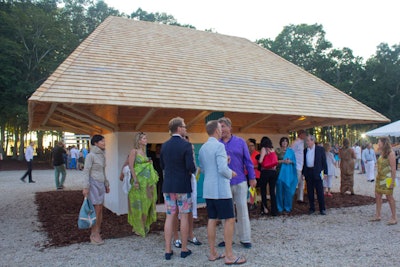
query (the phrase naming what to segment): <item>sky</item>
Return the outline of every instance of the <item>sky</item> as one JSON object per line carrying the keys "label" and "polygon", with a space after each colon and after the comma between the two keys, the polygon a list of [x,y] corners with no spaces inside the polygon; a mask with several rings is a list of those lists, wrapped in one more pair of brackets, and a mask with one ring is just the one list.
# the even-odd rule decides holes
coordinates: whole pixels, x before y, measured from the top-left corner
{"label": "sky", "polygon": [[365,60],[375,54],[377,46],[382,42],[387,43],[391,46],[395,44],[400,44],[400,24],[399,18],[400,0],[334,0],[248,0],[244,1],[240,0],[104,0],[108,6],[130,15],[139,8],[149,13],[164,12],[174,17],[181,24],[191,24],[198,30],[212,29],[217,33],[246,38],[252,41],[263,38],[275,39],[285,26],[292,24],[321,24],[326,34],[325,38],[332,43],[333,47],[340,49],[344,47],[350,48],[355,56],[361,56]]}

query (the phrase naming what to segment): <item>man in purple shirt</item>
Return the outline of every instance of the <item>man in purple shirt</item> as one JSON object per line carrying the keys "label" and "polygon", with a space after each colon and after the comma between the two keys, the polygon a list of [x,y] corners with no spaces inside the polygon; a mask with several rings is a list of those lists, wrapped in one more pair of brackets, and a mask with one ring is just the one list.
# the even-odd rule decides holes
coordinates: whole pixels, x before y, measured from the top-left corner
{"label": "man in purple shirt", "polygon": [[[232,124],[230,118],[223,117],[218,120],[222,128],[222,137],[220,142],[224,144],[228,156],[229,168],[236,172],[237,176],[231,179],[230,185],[234,202],[236,206],[237,225],[236,226],[241,244],[246,248],[251,248],[251,230],[247,202],[248,187],[245,172],[247,169],[250,186],[254,188],[256,185],[256,181],[253,163],[252,163],[247,145],[244,139],[231,134]],[[220,242],[219,246],[225,246],[224,242]]]}

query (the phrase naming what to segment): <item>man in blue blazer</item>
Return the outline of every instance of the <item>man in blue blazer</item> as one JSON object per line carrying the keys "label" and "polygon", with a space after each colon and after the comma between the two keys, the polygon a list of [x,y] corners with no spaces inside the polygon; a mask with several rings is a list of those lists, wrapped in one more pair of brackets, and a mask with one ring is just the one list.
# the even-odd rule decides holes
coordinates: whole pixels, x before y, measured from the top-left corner
{"label": "man in blue blazer", "polygon": [[302,173],[305,178],[307,186],[307,191],[310,208],[309,209],[309,213],[311,216],[315,211],[314,196],[314,192],[316,189],[319,206],[320,215],[326,215],[326,211],[325,206],[323,188],[323,179],[326,179],[327,175],[327,166],[325,150],[322,147],[315,145],[315,137],[312,135],[308,135],[306,139],[307,147],[304,151],[304,161]]}
{"label": "man in blue blazer", "polygon": [[222,132],[221,124],[216,120],[212,120],[207,123],[206,130],[209,136],[208,140],[201,148],[199,152],[199,166],[204,175],[203,194],[203,198],[206,199],[208,218],[207,231],[210,249],[209,261],[214,261],[223,258],[224,255],[217,252],[215,246],[217,219],[225,220],[224,229],[225,251],[225,261],[228,265],[233,263],[240,264],[246,262],[246,258],[234,256],[232,250],[232,240],[234,231],[235,219],[232,195],[230,184],[231,178],[236,176],[236,173],[228,167],[228,158],[224,145],[218,141],[221,138]]}
{"label": "man in blue blazer", "polygon": [[169,140],[162,145],[160,156],[160,165],[164,173],[164,178],[162,188],[164,195],[164,200],[166,208],[166,219],[164,228],[165,236],[165,259],[170,260],[173,253],[171,247],[171,243],[173,234],[174,222],[174,218],[179,211],[181,219],[181,227],[180,231],[182,240],[181,257],[185,258],[191,254],[191,250],[187,249],[189,222],[189,214],[192,210],[191,191],[191,174],[196,172],[196,167],[194,163],[193,155],[192,144],[182,138],[186,135],[186,126],[182,118],[178,117],[170,120],[169,125],[169,129],[172,136]]}

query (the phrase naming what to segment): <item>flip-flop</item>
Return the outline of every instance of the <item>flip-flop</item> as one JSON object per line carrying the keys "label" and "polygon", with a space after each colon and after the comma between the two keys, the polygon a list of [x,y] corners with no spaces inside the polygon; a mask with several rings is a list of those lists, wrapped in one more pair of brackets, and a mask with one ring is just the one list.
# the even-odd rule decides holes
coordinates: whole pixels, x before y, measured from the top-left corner
{"label": "flip-flop", "polygon": [[391,220],[389,221],[388,221],[387,225],[396,225],[397,223],[397,221],[395,220]]}
{"label": "flip-flop", "polygon": [[[238,257],[237,257],[235,261],[231,262],[225,262],[225,265],[240,265],[246,263],[246,259],[244,257],[240,256]],[[239,260],[244,259],[241,261]]]}
{"label": "flip-flop", "polygon": [[381,221],[381,218],[375,217],[372,218],[368,221],[371,222],[376,222]]}
{"label": "flip-flop", "polygon": [[225,258],[225,255],[223,254],[219,254],[219,255],[215,257],[217,258],[211,259],[209,257],[209,261],[214,261]]}

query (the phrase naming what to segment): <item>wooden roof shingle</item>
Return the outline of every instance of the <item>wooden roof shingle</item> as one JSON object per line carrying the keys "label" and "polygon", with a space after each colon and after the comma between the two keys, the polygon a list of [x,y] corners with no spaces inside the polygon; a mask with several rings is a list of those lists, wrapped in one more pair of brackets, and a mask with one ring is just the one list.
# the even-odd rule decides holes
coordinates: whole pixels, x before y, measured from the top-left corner
{"label": "wooden roof shingle", "polygon": [[[187,121],[192,121],[192,131],[204,131],[204,117],[214,111],[221,111],[231,117],[238,130],[259,133],[286,133],[293,130],[318,126],[390,121],[382,115],[314,76],[271,52],[246,39],[179,27],[115,17],[109,17],[81,44],[33,94],[29,100],[30,129],[60,129],[74,132],[78,131],[90,133],[96,132],[141,130],[146,131],[164,131],[170,118],[176,116],[182,116]],[[305,120],[298,121],[302,115]]]}

